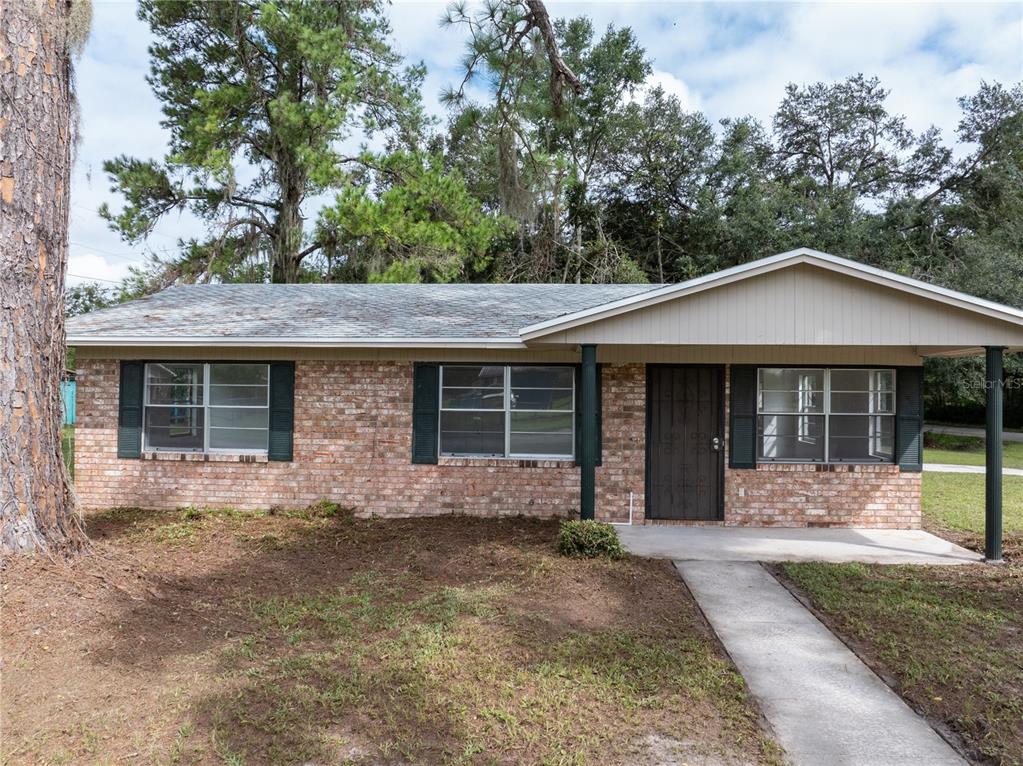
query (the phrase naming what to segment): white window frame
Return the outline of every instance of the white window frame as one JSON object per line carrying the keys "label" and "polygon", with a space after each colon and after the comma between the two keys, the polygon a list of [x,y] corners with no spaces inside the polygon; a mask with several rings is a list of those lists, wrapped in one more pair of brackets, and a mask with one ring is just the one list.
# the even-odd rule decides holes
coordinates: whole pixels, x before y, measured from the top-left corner
{"label": "white window frame", "polygon": [[[198,362],[182,360],[166,360],[155,362],[148,362],[144,365],[143,380],[142,447],[143,452],[186,452],[198,454],[243,454],[264,455],[268,454],[269,438],[270,378],[269,363],[253,362]],[[212,365],[228,365],[241,364],[252,366],[265,366],[267,371],[266,405],[212,405],[210,400],[211,370]],[[176,448],[149,446],[147,442],[146,413],[149,408],[189,408],[203,411],[203,448]],[[210,446],[210,429],[227,428],[211,426],[211,411],[215,409],[233,409],[266,410],[268,418],[267,437],[267,447],[259,449],[235,448],[214,448]],[[201,365],[203,370],[202,404],[181,405],[177,404],[151,404],[149,400],[150,389],[149,380],[150,365]],[[219,386],[239,386],[254,387],[253,384],[215,384]],[[265,430],[263,429],[238,427],[225,430]]]}
{"label": "white window frame", "polygon": [[[574,460],[576,447],[576,380],[575,369],[572,365],[540,363],[533,364],[511,363],[487,363],[453,362],[439,365],[438,406],[438,426],[437,430],[438,454],[443,457],[472,458],[551,460]],[[572,372],[571,409],[563,410],[511,408],[511,371],[512,367],[549,367],[566,369]],[[504,413],[504,454],[492,453],[466,453],[446,452],[442,450],[442,426],[444,412],[461,412]],[[444,394],[444,372],[446,367],[471,367],[475,366],[503,367],[503,409],[444,408],[443,404]],[[572,426],[571,437],[572,452],[567,454],[511,453],[512,413],[532,413],[552,413],[569,414]],[[535,388],[532,390],[552,390],[548,388]],[[531,387],[517,387],[529,391]]]}
{"label": "white window frame", "polygon": [[[758,463],[823,464],[860,464],[869,465],[895,463],[895,420],[897,413],[897,398],[896,394],[897,380],[896,369],[888,367],[847,367],[766,366],[757,368],[756,429],[756,459]],[[819,412],[766,412],[762,410],[763,392],[760,372],[767,369],[820,371],[823,376],[823,409]],[[823,417],[823,460],[760,457],[762,449],[760,427],[760,419],[764,416],[800,417],[797,438],[804,440],[804,430],[808,432],[808,421],[803,418]],[[831,417],[853,416],[867,417],[869,432],[866,436],[870,443],[871,452],[882,436],[875,428],[875,418],[880,417],[892,418],[892,430],[893,446],[891,458],[836,460],[830,459]],[[831,375],[834,370],[859,370],[868,372],[870,376],[866,393],[868,397],[868,411],[851,413],[832,412],[831,397],[832,392]],[[892,380],[890,395],[892,399],[892,412],[879,412],[877,405],[882,392],[871,388],[873,376],[880,372],[890,373]],[[797,393],[801,402],[805,391],[797,390],[788,393]],[[850,392],[843,389],[839,393],[865,393],[858,391]],[[805,441],[811,441],[811,437],[805,437]]]}

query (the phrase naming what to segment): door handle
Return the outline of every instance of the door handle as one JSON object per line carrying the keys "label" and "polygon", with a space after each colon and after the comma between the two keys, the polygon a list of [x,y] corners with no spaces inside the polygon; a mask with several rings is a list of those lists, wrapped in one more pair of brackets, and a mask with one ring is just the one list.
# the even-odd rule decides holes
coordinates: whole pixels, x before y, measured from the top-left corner
{"label": "door handle", "polygon": [[720,451],[722,446],[722,441],[720,437],[715,436],[711,440],[711,444],[712,450],[716,451]]}

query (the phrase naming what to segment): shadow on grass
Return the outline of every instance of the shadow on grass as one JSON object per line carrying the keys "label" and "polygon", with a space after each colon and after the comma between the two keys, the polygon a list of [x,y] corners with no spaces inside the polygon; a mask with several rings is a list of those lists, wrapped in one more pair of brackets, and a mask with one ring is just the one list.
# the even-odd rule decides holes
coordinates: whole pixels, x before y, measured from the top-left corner
{"label": "shadow on grass", "polygon": [[[735,752],[754,762],[771,756],[739,677],[717,649],[692,602],[667,564],[634,559],[618,562],[564,560],[554,553],[556,522],[454,518],[393,521],[198,516],[185,522],[178,513],[147,520],[134,510],[92,518],[93,529],[112,539],[131,533],[164,559],[153,595],[141,601],[124,600],[104,631],[112,640],[92,652],[95,663],[143,667],[158,677],[164,664],[188,660],[203,678],[190,693],[187,707],[196,743],[208,742],[224,762],[380,762],[616,760],[650,734],[686,735],[687,746],[701,752]],[[194,535],[183,542],[161,543],[160,528],[194,525]]]}

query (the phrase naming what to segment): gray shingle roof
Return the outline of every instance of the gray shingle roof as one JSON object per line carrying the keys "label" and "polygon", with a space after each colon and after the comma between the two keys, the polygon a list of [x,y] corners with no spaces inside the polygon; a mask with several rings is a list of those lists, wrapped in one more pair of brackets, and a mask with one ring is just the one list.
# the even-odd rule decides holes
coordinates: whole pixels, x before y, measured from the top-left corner
{"label": "gray shingle roof", "polygon": [[494,284],[361,284],[315,285],[219,284],[175,286],[152,296],[69,319],[67,327],[69,342],[99,343],[106,339],[175,339],[202,338],[288,340],[406,339],[459,338],[466,339],[513,338],[525,326],[655,289],[658,285]]}

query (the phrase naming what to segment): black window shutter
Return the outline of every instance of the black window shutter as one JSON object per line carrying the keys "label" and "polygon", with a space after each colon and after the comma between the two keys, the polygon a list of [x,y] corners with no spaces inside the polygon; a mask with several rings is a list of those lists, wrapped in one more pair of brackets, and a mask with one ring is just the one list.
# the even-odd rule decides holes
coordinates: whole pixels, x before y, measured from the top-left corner
{"label": "black window shutter", "polygon": [[144,363],[135,361],[122,361],[120,370],[117,454],[118,458],[141,458],[143,404]]}
{"label": "black window shutter", "polygon": [[757,399],[757,367],[749,365],[731,365],[730,446],[729,467],[735,469],[748,469],[756,467]]}
{"label": "black window shutter", "polygon": [[897,369],[896,390],[896,446],[895,459],[903,471],[923,471],[923,367],[904,367]]}
{"label": "black window shutter", "polygon": [[415,363],[413,369],[414,378],[413,393],[413,404],[412,463],[423,464],[436,464],[438,460],[439,402],[439,365],[435,363]]}
{"label": "black window shutter", "polygon": [[[576,403],[575,414],[575,451],[577,465],[581,454],[582,436],[581,389],[581,365],[576,365],[575,370],[575,399]],[[597,395],[596,399],[597,411],[597,430],[596,465],[600,466],[602,462],[602,375],[603,365],[599,363],[596,367],[596,379]]]}
{"label": "black window shutter", "polygon": [[270,378],[269,395],[270,399],[269,424],[268,459],[275,461],[293,461],[294,402],[294,378],[295,366],[293,362],[272,362],[270,366]]}

